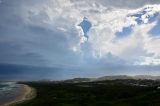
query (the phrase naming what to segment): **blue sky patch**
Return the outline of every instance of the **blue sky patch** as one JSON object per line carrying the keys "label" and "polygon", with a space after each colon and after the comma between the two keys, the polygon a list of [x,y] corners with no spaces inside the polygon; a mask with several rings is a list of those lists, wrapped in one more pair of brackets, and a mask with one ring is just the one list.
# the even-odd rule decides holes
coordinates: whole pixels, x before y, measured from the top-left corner
{"label": "blue sky patch", "polygon": [[[142,16],[148,12],[144,9],[144,10],[135,14],[130,15],[128,16],[135,17],[136,17],[135,21],[136,21],[138,25],[144,24],[144,21],[142,20]],[[157,18],[159,14],[159,12],[156,13],[147,17],[148,19],[148,23],[152,23],[152,22],[156,21]]]}
{"label": "blue sky patch", "polygon": [[80,26],[82,29],[85,37],[88,39],[88,33],[90,29],[92,26],[91,22],[85,17],[84,16],[83,21],[77,26]]}
{"label": "blue sky patch", "polygon": [[153,16],[149,16],[148,18],[148,22],[151,23],[157,20],[157,18],[159,15],[158,11],[157,14],[156,12]]}
{"label": "blue sky patch", "polygon": [[131,15],[130,16],[136,17],[135,21],[136,21],[138,25],[143,24],[142,18],[141,20],[142,15],[146,14],[146,13],[145,9],[144,11],[142,11],[138,13]]}
{"label": "blue sky patch", "polygon": [[124,27],[122,30],[122,32],[116,32],[116,35],[118,38],[122,38],[127,36],[131,34],[132,32],[132,27],[130,26],[128,27]]}
{"label": "blue sky patch", "polygon": [[160,36],[160,20],[158,20],[157,23],[148,33],[152,35],[153,36]]}

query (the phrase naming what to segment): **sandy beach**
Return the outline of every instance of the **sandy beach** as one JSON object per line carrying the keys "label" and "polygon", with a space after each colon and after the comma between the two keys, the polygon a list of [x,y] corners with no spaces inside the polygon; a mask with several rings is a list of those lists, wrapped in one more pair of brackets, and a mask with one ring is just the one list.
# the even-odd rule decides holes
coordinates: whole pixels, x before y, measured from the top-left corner
{"label": "sandy beach", "polygon": [[21,84],[22,86],[21,91],[19,92],[21,92],[19,96],[12,101],[9,102],[2,105],[0,105],[1,106],[14,106],[16,104],[29,100],[33,99],[36,95],[36,93],[35,89],[27,85]]}

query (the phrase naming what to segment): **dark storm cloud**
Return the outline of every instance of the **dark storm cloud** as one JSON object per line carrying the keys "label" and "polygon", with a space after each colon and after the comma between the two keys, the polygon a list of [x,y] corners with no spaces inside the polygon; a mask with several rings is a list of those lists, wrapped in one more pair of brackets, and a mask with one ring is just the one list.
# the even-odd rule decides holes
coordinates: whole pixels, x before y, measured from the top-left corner
{"label": "dark storm cloud", "polygon": [[[11,1],[7,0],[2,2],[0,5],[0,15],[1,13],[0,22],[0,32],[1,30],[0,37],[1,37],[0,42],[0,54],[0,62],[21,64],[42,65],[49,65],[60,64],[73,63],[69,60],[71,60],[75,61],[74,58],[75,55],[69,49],[70,42],[72,42],[74,38],[70,37],[69,39],[68,35],[71,33],[64,33],[56,29],[57,27],[52,25],[52,29],[49,29],[45,26],[50,26],[47,24],[41,23],[45,18],[45,20],[49,17],[43,11],[35,15],[35,14],[25,9],[25,7],[29,8],[35,6],[39,4],[46,3],[46,4],[50,1],[43,1],[41,2],[36,0],[34,1],[31,0],[27,1],[24,0],[20,1]],[[26,22],[27,18],[30,22],[32,22],[35,24],[29,24]],[[25,16],[25,13],[31,15],[28,17]],[[38,25],[41,24],[43,25]]]}
{"label": "dark storm cloud", "polygon": [[[128,66],[109,66],[104,68],[106,69],[102,68],[104,67],[98,68],[98,72],[96,67],[86,69],[85,67],[73,68],[64,68],[50,67],[52,68],[44,67],[39,67],[23,65],[5,64],[0,64],[0,81],[7,81],[5,80],[13,81],[17,81],[22,80],[20,81],[31,80],[60,80],[69,79],[77,77],[98,77],[106,75],[127,75],[125,74],[132,75],[141,75],[145,73],[145,75],[158,75],[160,74],[159,69],[160,67],[158,66],[134,66],[136,67]],[[135,72],[136,70],[136,74]],[[133,70],[135,71],[132,71]]]}

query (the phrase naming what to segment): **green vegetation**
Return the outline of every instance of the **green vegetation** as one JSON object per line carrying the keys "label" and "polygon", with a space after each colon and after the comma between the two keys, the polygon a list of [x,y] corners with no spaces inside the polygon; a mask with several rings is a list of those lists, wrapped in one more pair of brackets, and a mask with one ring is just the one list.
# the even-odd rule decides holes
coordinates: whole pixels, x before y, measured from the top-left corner
{"label": "green vegetation", "polygon": [[160,90],[156,88],[158,87],[160,82],[156,81],[146,80],[114,80],[112,81],[105,81],[91,82],[71,83],[61,82],[57,83],[53,82],[30,82],[24,83],[28,85],[29,85],[37,90],[37,97],[32,100],[24,102],[25,103],[18,104],[15,106],[160,106]]}

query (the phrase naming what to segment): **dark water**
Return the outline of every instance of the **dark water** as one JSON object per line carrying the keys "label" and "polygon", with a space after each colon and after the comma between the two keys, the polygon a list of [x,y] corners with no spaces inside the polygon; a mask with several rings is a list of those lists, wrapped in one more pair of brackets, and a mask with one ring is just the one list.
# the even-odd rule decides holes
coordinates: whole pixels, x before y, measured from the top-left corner
{"label": "dark water", "polygon": [[20,93],[21,89],[20,91],[22,85],[17,84],[14,82],[0,82],[0,105],[11,101],[15,99],[16,97],[20,95],[21,91]]}

